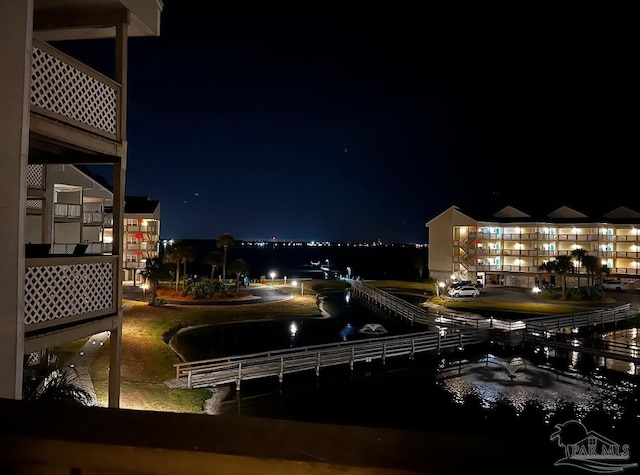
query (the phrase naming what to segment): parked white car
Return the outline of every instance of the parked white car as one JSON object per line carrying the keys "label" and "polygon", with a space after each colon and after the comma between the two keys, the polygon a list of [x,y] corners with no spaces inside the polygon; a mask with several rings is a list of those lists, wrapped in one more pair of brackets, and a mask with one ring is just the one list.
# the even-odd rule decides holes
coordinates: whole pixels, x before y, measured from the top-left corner
{"label": "parked white car", "polygon": [[620,291],[628,289],[628,283],[624,281],[618,280],[611,280],[603,282],[603,289],[606,290],[611,290]]}
{"label": "parked white car", "polygon": [[448,292],[449,297],[477,297],[480,295],[480,291],[476,287],[472,285],[467,285],[455,288],[451,288]]}

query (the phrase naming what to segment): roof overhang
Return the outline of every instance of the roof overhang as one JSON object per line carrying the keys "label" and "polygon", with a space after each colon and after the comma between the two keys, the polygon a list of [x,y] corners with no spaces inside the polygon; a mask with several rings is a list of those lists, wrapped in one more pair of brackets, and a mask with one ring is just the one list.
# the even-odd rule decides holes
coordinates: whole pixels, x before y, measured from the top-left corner
{"label": "roof overhang", "polygon": [[152,36],[160,36],[160,19],[163,8],[162,0],[34,0],[34,37],[46,42],[82,39],[114,38],[116,33],[115,25],[124,23],[128,25],[127,33],[129,37]]}

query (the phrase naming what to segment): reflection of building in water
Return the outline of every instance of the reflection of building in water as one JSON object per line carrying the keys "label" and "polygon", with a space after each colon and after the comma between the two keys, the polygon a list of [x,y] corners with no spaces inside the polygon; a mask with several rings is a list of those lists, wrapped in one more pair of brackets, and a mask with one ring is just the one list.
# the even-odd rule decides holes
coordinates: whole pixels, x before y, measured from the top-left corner
{"label": "reflection of building in water", "polygon": [[439,384],[451,394],[456,402],[462,404],[466,397],[474,395],[480,399],[484,407],[490,407],[501,401],[508,401],[518,411],[523,410],[527,401],[537,401],[545,411],[554,411],[560,401],[574,403],[579,411],[587,411],[604,403],[613,410],[619,410],[620,406],[612,400],[612,393],[618,393],[618,388],[603,381],[597,386],[590,384],[589,379],[557,373],[537,366],[531,362],[523,359],[516,365],[508,363],[513,371],[517,366],[517,371],[509,372],[509,366],[505,366],[505,361],[490,355],[479,360],[464,363],[450,362],[442,366],[438,374]]}
{"label": "reflection of building in water", "polygon": [[[621,343],[629,346],[627,353],[629,357],[640,358],[640,342],[638,336],[638,328],[630,328],[606,333],[602,335],[603,340],[612,342]],[[598,357],[596,362],[598,366],[605,367],[610,370],[618,371],[632,375],[640,375],[640,369],[635,362],[629,362],[607,358]]]}

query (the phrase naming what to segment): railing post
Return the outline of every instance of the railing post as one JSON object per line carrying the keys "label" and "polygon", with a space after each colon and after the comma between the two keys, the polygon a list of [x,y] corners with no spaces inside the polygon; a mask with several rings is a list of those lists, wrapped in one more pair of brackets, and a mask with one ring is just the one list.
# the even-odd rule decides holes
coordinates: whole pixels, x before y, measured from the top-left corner
{"label": "railing post", "polygon": [[283,381],[284,367],[284,358],[282,355],[280,358],[280,367],[279,378],[279,382],[281,385]]}
{"label": "railing post", "polygon": [[352,347],[351,350],[351,351],[350,370],[353,371],[354,367],[355,350],[356,349]]}
{"label": "railing post", "polygon": [[188,389],[191,389],[192,385],[192,371],[190,371],[188,372],[187,385]]}
{"label": "railing post", "polygon": [[317,357],[316,374],[316,375],[318,378],[320,374],[321,358],[320,353],[318,350]]}
{"label": "railing post", "polygon": [[236,385],[236,389],[239,393],[240,389],[241,382],[242,366],[242,362],[239,362],[238,365],[238,377]]}

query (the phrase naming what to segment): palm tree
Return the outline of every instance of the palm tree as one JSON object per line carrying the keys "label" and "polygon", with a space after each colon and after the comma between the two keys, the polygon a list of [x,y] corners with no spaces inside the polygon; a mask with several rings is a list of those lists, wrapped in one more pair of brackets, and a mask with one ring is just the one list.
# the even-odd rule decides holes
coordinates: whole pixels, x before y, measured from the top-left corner
{"label": "palm tree", "polygon": [[570,255],[564,255],[562,256],[557,256],[555,260],[550,260],[539,266],[539,270],[541,271],[559,275],[561,280],[562,296],[563,301],[566,297],[566,274],[572,272],[574,268]]}
{"label": "palm tree", "polygon": [[227,251],[228,247],[233,245],[235,242],[235,240],[231,234],[227,233],[222,233],[217,239],[217,248],[223,248],[224,251],[223,256],[223,269],[222,276],[223,282],[226,278],[226,269]]}
{"label": "palm tree", "polygon": [[155,257],[146,259],[146,267],[141,272],[141,274],[150,285],[151,287],[151,298],[154,299],[157,297],[157,289],[161,271],[163,266],[163,260],[159,256]]}
{"label": "palm tree", "polygon": [[595,256],[590,255],[586,255],[582,257],[582,264],[590,277],[589,286],[594,286],[595,276],[598,276],[601,284],[602,282],[602,275],[606,270],[606,266],[603,266],[599,258]]}
{"label": "palm tree", "polygon": [[67,368],[62,370],[59,369],[54,371],[39,384],[35,387],[25,387],[24,399],[41,401],[46,402],[60,402],[77,405],[86,406],[92,405],[94,399],[90,391],[78,385],[78,376],[75,369]]}
{"label": "palm tree", "polygon": [[572,257],[575,257],[578,263],[577,269],[578,275],[578,287],[580,287],[580,274],[582,267],[584,258],[587,254],[586,250],[585,250],[581,248],[577,248],[572,251],[571,254]]}
{"label": "palm tree", "polygon": [[229,263],[229,270],[235,275],[236,285],[236,294],[239,289],[239,280],[240,282],[239,276],[242,274],[248,274],[249,270],[249,265],[244,259],[238,258]]}
{"label": "palm tree", "polygon": [[186,268],[187,262],[189,262],[193,261],[193,251],[189,248],[183,248],[182,251],[182,259],[183,271],[182,275],[183,283],[183,290],[186,290],[186,285],[187,273]]}
{"label": "palm tree", "polygon": [[223,257],[221,253],[216,251],[210,251],[204,256],[203,263],[211,265],[211,280],[214,280],[215,274],[215,269],[221,265],[223,261]]}
{"label": "palm tree", "polygon": [[176,263],[176,291],[180,290],[179,289],[180,275],[180,269],[181,263],[184,267],[185,273],[186,275],[186,262],[192,260],[192,254],[189,248],[183,243],[177,242],[167,249],[165,256],[166,261],[172,263]]}

